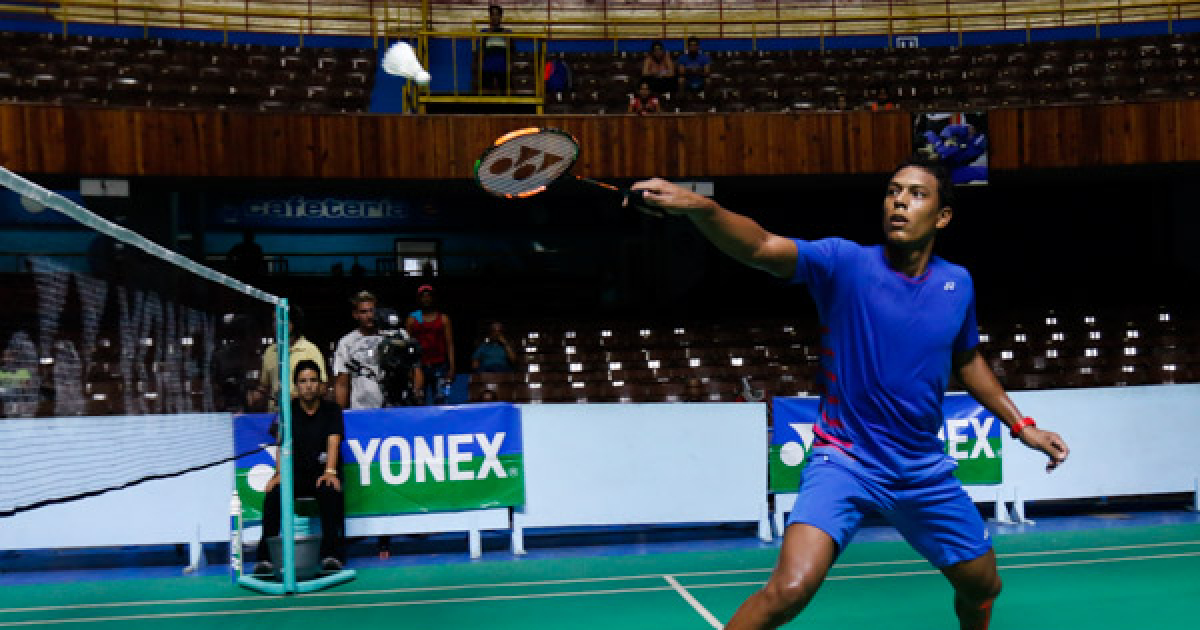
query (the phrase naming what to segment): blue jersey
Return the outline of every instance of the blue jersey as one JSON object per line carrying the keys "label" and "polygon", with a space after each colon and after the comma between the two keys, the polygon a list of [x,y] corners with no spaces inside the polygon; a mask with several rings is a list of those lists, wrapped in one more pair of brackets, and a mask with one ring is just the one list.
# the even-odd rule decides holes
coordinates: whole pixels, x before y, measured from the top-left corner
{"label": "blue jersey", "polygon": [[972,279],[966,270],[933,255],[924,274],[912,279],[888,266],[882,246],[865,247],[840,238],[815,241],[797,240],[798,258],[793,282],[807,284],[817,306],[822,325],[822,353],[818,381],[823,387],[819,421],[815,428],[817,446],[842,452],[860,465],[865,472],[885,482],[916,483],[954,468],[954,460],[945,454],[937,433],[943,424],[942,403],[951,370],[953,354],[974,348],[978,343]]}

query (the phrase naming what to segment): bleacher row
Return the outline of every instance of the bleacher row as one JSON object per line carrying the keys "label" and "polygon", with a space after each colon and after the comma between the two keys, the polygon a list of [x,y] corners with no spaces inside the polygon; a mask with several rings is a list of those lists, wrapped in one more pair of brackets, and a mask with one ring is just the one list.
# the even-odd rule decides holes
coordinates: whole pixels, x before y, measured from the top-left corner
{"label": "bleacher row", "polygon": [[[485,390],[493,390],[498,399],[519,402],[671,402],[683,400],[685,380],[700,378],[708,401],[734,401],[749,382],[751,392],[775,397],[819,393],[821,351],[818,327],[771,320],[756,323],[655,326],[582,324],[574,326],[548,324],[511,326],[521,362],[515,373],[473,374],[469,387],[471,400],[479,400]],[[1180,321],[1178,313],[1165,310],[1124,315],[1058,314],[1054,312],[981,326],[981,351],[1002,383],[1009,389],[1116,386],[1192,382],[1200,379],[1200,325],[1194,320]]]}
{"label": "bleacher row", "polygon": [[[707,87],[700,94],[668,94],[660,98],[665,112],[797,111],[838,108],[839,95],[846,99],[845,107],[859,110],[879,100],[879,89],[887,90],[886,100],[902,110],[951,110],[1005,106],[1142,101],[1200,96],[1200,34],[994,45],[933,49],[859,49],[855,50],[715,52]],[[562,55],[573,74],[572,90],[547,94],[547,113],[624,113],[639,82],[643,55],[624,52],[617,54],[576,53]],[[514,62],[513,89],[518,93],[533,94],[533,80],[518,61]]]}
{"label": "bleacher row", "polygon": [[[851,110],[879,101],[879,89],[887,90],[886,100],[905,110],[937,110],[1068,103],[1120,102],[1200,97],[1200,33],[1132,38],[1047,42],[934,49],[872,49],[715,52],[707,88],[699,94],[663,94],[665,112],[795,111],[839,108],[839,96]],[[292,47],[24,33],[0,33],[0,100],[172,108],[198,108],[361,112],[367,109],[375,72],[376,52],[371,49]],[[640,78],[642,53],[562,53],[574,76],[571,90],[546,94],[546,113],[624,113]],[[517,53],[512,60],[511,90],[516,95],[534,95],[541,74],[529,53]]]}
{"label": "bleacher row", "polygon": [[287,47],[156,39],[137,39],[26,33],[0,33],[0,100],[166,108],[192,108],[362,112],[367,110],[375,75],[376,53],[371,49]]}

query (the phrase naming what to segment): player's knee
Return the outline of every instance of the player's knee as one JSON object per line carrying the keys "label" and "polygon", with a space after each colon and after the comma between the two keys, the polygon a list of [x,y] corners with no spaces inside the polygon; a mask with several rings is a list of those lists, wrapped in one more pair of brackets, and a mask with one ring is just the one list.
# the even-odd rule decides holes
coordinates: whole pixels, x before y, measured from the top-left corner
{"label": "player's knee", "polygon": [[812,598],[815,593],[815,588],[802,577],[788,579],[773,579],[763,588],[763,593],[768,603],[768,607],[774,615],[789,618],[799,614]]}
{"label": "player's knee", "polygon": [[974,582],[959,591],[959,596],[965,600],[973,604],[981,604],[988,603],[997,598],[1001,593],[1003,586],[1002,581],[998,574],[992,574],[992,575]]}

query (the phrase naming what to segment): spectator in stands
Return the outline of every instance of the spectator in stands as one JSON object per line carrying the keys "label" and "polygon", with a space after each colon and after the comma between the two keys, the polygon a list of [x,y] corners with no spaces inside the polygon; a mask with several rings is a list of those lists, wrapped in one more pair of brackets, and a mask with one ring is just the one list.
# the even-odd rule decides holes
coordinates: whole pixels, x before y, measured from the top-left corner
{"label": "spectator in stands", "polygon": [[708,398],[707,392],[701,379],[694,377],[686,379],[684,390],[683,399],[684,402],[705,402]]}
{"label": "spectator in stands", "polygon": [[226,313],[217,328],[218,346],[213,356],[212,371],[216,384],[216,409],[222,411],[266,412],[268,407],[266,396],[258,389],[257,384],[262,378],[258,371],[261,361],[258,351],[261,340],[260,328],[253,319],[245,315]]}
{"label": "spectator in stands", "polygon": [[678,73],[679,88],[681,92],[685,90],[696,93],[704,91],[711,66],[711,59],[707,54],[701,51],[698,37],[688,37],[687,44],[687,50],[677,58],[676,62]]}
{"label": "spectator in stands", "polygon": [[[316,364],[320,370],[320,379],[323,389],[328,380],[325,360],[319,348],[303,336],[304,312],[299,306],[291,306],[288,323],[289,331],[289,374],[293,372],[301,360],[310,360]],[[281,386],[279,371],[279,360],[277,344],[273,343],[263,352],[259,388],[263,396],[267,398],[269,411],[275,411],[278,407],[278,402]],[[292,398],[298,397],[298,391],[294,389],[290,392]]]}
{"label": "spectator in stands", "polygon": [[251,283],[266,275],[266,263],[263,250],[255,241],[254,233],[250,230],[244,230],[243,235],[243,240],[232,247],[227,254],[231,274],[244,282]]}
{"label": "spectator in stands", "polygon": [[896,104],[892,102],[887,88],[880,86],[875,95],[875,99],[870,102],[870,109],[873,111],[891,110],[896,109]]}
{"label": "spectator in stands", "polygon": [[849,111],[853,109],[849,104],[846,94],[843,92],[838,92],[834,101],[831,103],[826,102],[822,107],[827,111]]}
{"label": "spectator in stands", "polygon": [[0,402],[2,406],[0,413],[3,417],[31,417],[36,415],[38,403],[38,383],[36,379],[38,367],[38,356],[36,347],[26,332],[18,331],[12,335],[0,359]]}
{"label": "spectator in stands", "polygon": [[[481,41],[479,63],[481,82],[481,92],[487,94],[502,94],[508,91],[509,62],[511,55],[511,38],[500,36],[484,36]],[[511,29],[502,26],[503,8],[495,4],[488,6],[489,26],[482,29],[482,33],[512,33]]]}
{"label": "spectator in stands", "polygon": [[651,91],[657,94],[663,94],[670,91],[674,88],[676,80],[676,67],[670,56],[666,54],[665,49],[662,42],[657,40],[651,43],[651,49],[643,61],[641,72],[641,81],[649,83]]}
{"label": "spectator in stands", "polygon": [[421,364],[426,392],[425,400],[431,404],[445,404],[456,373],[452,325],[449,316],[440,312],[435,302],[434,291],[432,285],[423,285],[416,291],[419,308],[410,314],[405,323],[408,333],[419,342],[421,350]]}
{"label": "spectator in stands", "polygon": [[[306,358],[297,364],[293,374],[294,383],[298,396],[292,400],[293,488],[296,497],[312,497],[316,499],[320,515],[322,536],[320,549],[321,569],[327,571],[340,571],[345,561],[344,528],[344,499],[339,471],[339,451],[345,432],[342,409],[337,405],[321,399],[323,366]],[[275,571],[270,553],[269,538],[279,536],[281,515],[279,482],[280,474],[278,469],[266,485],[262,519],[263,531],[257,549],[258,562],[255,567],[254,574],[271,574]]]}
{"label": "spectator in stands", "polygon": [[648,82],[643,80],[639,85],[637,93],[632,96],[628,108],[628,113],[642,115],[661,113],[661,107],[658,99],[653,93]]}
{"label": "spectator in stands", "polygon": [[547,94],[558,92],[566,92],[570,90],[572,86],[572,74],[569,66],[566,62],[562,53],[558,53],[555,58],[546,62],[544,72],[545,90]]}
{"label": "spectator in stands", "polygon": [[499,401],[498,395],[496,390],[490,389],[484,389],[480,394],[478,402],[484,403],[489,402],[495,402]]}
{"label": "spectator in stands", "polygon": [[498,321],[493,321],[489,325],[486,337],[475,350],[472,356],[472,369],[476,372],[512,372],[516,363],[516,354],[511,344],[505,335],[503,324]]}

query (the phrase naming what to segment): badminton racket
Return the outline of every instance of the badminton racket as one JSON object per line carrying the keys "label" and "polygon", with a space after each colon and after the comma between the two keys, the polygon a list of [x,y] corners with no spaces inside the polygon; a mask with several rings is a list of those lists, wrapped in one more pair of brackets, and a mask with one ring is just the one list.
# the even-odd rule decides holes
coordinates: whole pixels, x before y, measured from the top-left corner
{"label": "badminton racket", "polygon": [[646,203],[642,191],[628,189],[571,174],[570,170],[579,156],[580,148],[574,137],[559,129],[534,127],[517,130],[501,136],[492,146],[487,148],[475,163],[474,173],[476,181],[483,190],[497,197],[509,199],[527,198],[543,192],[557,181],[571,179],[600,190],[610,193],[613,197],[644,213],[661,217],[662,211]]}

